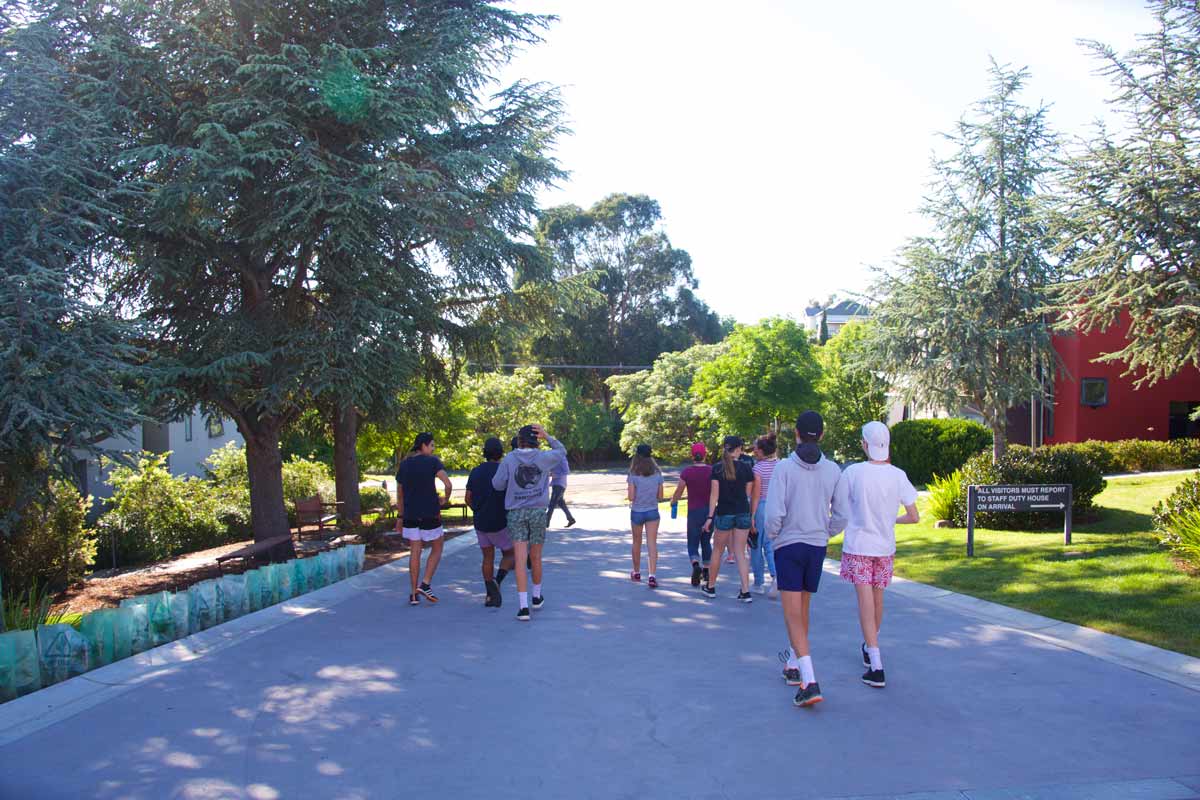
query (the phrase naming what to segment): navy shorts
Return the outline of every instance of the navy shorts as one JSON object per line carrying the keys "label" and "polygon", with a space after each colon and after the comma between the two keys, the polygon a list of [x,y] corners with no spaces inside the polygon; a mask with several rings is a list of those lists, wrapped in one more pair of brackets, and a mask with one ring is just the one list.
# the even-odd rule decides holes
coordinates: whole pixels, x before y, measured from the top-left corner
{"label": "navy shorts", "polygon": [[777,586],[780,591],[817,593],[827,548],[798,542],[774,550]]}

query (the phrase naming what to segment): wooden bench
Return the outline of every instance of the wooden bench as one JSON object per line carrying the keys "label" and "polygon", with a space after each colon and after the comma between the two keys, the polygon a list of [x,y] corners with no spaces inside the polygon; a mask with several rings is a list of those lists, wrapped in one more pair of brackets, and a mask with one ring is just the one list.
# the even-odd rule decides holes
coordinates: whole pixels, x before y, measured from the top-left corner
{"label": "wooden bench", "polygon": [[256,559],[269,557],[271,550],[291,541],[291,534],[275,537],[258,542],[252,544],[216,558],[217,567],[219,572],[223,573],[225,566],[234,561],[242,561],[243,569],[251,565]]}
{"label": "wooden bench", "polygon": [[303,538],[305,525],[316,525],[316,533],[318,538],[326,538],[325,531],[327,525],[334,527],[331,523],[337,523],[337,514],[325,510],[328,509],[336,509],[343,504],[339,502],[323,502],[319,494],[312,497],[295,501],[295,510],[297,522],[297,538]]}

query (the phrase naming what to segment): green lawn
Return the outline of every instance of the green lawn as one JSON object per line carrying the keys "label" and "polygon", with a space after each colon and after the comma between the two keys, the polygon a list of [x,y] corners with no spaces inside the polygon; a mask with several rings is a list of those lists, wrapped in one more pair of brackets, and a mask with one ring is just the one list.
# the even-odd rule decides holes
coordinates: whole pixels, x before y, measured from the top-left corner
{"label": "green lawn", "polygon": [[[1149,475],[1109,481],[1109,487],[1095,499],[1100,512],[1093,522],[1076,523],[1071,546],[1063,546],[1062,531],[1030,532],[975,530],[975,558],[965,558],[965,529],[936,529],[927,517],[915,526],[897,526],[896,574],[914,580],[1200,657],[1200,578],[1183,572],[1160,545],[1152,532],[1150,510],[1186,476]],[[839,559],[842,541],[840,536],[831,543],[829,556]]]}

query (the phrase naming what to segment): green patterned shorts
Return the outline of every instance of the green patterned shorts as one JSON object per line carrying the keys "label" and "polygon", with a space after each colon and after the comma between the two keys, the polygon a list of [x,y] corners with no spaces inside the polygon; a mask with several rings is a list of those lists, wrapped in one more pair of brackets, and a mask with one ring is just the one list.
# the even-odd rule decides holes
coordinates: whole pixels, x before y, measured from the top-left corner
{"label": "green patterned shorts", "polygon": [[507,511],[508,529],[510,537],[514,542],[525,542],[540,545],[545,542],[547,524],[545,508],[520,508]]}

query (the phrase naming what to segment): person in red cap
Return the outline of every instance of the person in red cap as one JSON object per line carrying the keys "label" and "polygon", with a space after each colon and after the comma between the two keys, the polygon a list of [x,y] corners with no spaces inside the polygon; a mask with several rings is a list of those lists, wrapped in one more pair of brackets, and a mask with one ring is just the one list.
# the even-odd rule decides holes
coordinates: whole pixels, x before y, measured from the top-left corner
{"label": "person in red cap", "polygon": [[677,506],[680,498],[686,494],[687,502],[687,541],[688,555],[692,565],[691,586],[700,586],[702,579],[706,584],[708,576],[707,565],[712,557],[711,539],[713,534],[705,528],[709,508],[711,469],[706,463],[707,450],[703,441],[692,444],[691,453],[693,464],[680,471],[680,480],[671,499],[672,506]]}

